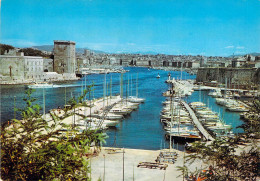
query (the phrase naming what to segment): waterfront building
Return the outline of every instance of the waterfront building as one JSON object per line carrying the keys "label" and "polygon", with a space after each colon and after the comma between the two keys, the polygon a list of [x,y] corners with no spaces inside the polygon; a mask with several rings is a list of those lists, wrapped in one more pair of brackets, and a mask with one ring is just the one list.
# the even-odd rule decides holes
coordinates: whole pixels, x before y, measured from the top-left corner
{"label": "waterfront building", "polygon": [[232,66],[234,68],[241,67],[246,64],[246,59],[244,58],[237,58],[233,60],[232,61],[231,67]]}
{"label": "waterfront building", "polygon": [[23,52],[17,52],[16,56],[5,55],[1,55],[0,58],[0,73],[2,82],[8,81],[7,82],[13,81],[15,82],[34,81],[43,80],[43,57],[29,56],[23,56]]}
{"label": "waterfront building", "polygon": [[199,68],[197,73],[196,82],[203,82],[205,83],[209,82],[216,81],[220,84],[227,85],[228,88],[251,88],[251,86],[259,86],[260,84],[260,78],[259,73],[260,75],[260,69],[252,68],[221,68],[217,67],[219,68]]}
{"label": "waterfront building", "polygon": [[71,41],[54,40],[54,72],[56,72],[59,74],[75,74],[76,61],[75,48],[75,42]]}
{"label": "waterfront building", "polygon": [[43,68],[44,72],[53,72],[53,59],[44,59],[43,62]]}
{"label": "waterfront building", "polygon": [[27,80],[37,81],[38,80],[42,80],[43,78],[43,57],[40,57],[26,56],[24,60],[25,61],[24,64],[25,64],[24,75]]}

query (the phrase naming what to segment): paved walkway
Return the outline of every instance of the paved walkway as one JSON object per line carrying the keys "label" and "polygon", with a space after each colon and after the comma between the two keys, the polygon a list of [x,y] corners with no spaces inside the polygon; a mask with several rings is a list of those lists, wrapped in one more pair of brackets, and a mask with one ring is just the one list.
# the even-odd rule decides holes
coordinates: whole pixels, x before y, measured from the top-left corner
{"label": "paved walkway", "polygon": [[[142,168],[136,166],[141,162],[154,162],[159,155],[161,150],[153,150],[133,149],[113,148],[117,151],[113,152],[108,151],[109,148],[103,147],[101,153],[97,156],[91,159],[90,163],[92,172],[91,173],[91,179],[95,181],[99,179],[99,178],[103,181],[139,181],[182,181],[183,179],[181,171],[178,171],[177,166],[183,166],[184,163],[184,153],[177,150],[171,150],[178,153],[177,161],[173,164],[168,164],[167,170],[163,170],[156,168],[151,169],[149,168]],[[202,164],[201,160],[196,160],[195,162],[186,164],[189,170],[193,172],[196,168],[200,169]],[[124,154],[122,153],[124,149]],[[169,151],[168,149],[164,151]],[[187,156],[186,152],[185,156]]]}
{"label": "paved walkway", "polygon": [[215,140],[205,129],[197,118],[194,112],[186,102],[182,101],[181,102],[186,108],[189,112],[189,114],[190,114],[193,121],[193,122],[196,126],[206,139],[211,140],[211,141]]}

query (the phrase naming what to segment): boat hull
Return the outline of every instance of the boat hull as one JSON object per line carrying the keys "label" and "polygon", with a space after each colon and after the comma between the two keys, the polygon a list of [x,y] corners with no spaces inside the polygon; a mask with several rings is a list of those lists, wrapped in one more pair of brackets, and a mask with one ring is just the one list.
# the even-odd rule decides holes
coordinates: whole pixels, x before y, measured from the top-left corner
{"label": "boat hull", "polygon": [[170,135],[171,137],[171,139],[177,142],[192,142],[196,141],[201,140],[201,137],[200,136],[192,135],[186,135],[188,136],[184,135],[180,135],[170,134],[165,134],[165,136],[166,140],[170,140]]}

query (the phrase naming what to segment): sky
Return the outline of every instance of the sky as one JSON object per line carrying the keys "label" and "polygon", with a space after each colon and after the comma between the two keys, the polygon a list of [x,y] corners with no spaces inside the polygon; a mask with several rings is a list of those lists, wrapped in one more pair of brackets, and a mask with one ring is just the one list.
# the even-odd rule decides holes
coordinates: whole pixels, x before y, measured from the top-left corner
{"label": "sky", "polygon": [[104,51],[110,53],[118,53],[125,52],[129,53],[142,52],[152,52],[175,55],[194,55],[217,56],[228,56],[233,54],[243,54],[255,52],[260,52],[260,0],[0,0],[1,8],[0,37],[1,43],[8,44],[18,47],[28,47],[42,45],[53,45],[53,40],[65,40],[76,41],[76,48],[87,48]]}

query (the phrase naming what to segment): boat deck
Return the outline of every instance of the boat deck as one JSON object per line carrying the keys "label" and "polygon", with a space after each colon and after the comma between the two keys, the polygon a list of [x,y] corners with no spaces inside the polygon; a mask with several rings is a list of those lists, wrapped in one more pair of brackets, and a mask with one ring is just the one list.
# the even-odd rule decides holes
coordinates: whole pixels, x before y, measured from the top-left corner
{"label": "boat deck", "polygon": [[181,102],[184,107],[185,105],[185,107],[188,111],[191,117],[193,122],[202,134],[207,140],[211,140],[211,141],[215,140],[202,125],[200,122],[197,118],[194,112],[186,102],[182,101]]}

